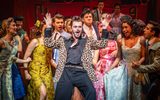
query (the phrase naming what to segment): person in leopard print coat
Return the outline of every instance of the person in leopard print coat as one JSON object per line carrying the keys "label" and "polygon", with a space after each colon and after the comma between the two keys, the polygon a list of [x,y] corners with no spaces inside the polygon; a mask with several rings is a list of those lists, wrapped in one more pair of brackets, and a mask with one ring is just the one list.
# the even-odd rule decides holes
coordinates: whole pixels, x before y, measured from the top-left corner
{"label": "person in leopard print coat", "polygon": [[[72,95],[72,91],[75,86],[79,89],[83,96],[84,96],[85,100],[96,100],[96,93],[92,83],[93,82],[97,80],[95,76],[94,70],[92,66],[92,54],[91,50],[93,50],[106,47],[107,41],[108,40],[94,40],[92,36],[92,32],[90,31],[88,38],[81,38],[82,28],[82,22],[80,17],[78,16],[74,16],[72,19],[72,28],[73,32],[72,34],[72,38],[69,39],[65,39],[59,35],[59,39],[55,40],[54,37],[54,33],[52,37],[51,32],[51,28],[46,28],[45,35],[45,43],[44,43],[47,47],[58,48],[60,53],[59,54],[59,59],[56,70],[55,77],[55,82],[58,82],[57,85],[56,89],[55,100],[70,100]],[[50,14],[46,14],[46,18],[45,20],[48,27],[50,24]]]}

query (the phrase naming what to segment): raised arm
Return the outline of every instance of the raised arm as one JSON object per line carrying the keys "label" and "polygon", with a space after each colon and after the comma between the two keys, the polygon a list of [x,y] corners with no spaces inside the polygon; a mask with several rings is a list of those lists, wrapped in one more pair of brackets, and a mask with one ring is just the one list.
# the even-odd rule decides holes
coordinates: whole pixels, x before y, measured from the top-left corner
{"label": "raised arm", "polygon": [[95,50],[99,49],[104,48],[107,46],[107,41],[109,40],[94,40],[94,39],[89,37],[89,41],[91,42],[90,47],[91,45],[91,49]]}
{"label": "raised arm", "polygon": [[58,43],[60,36],[60,34],[56,34],[59,35],[57,37],[59,38],[55,40],[54,37],[55,34],[52,33],[52,26],[51,28],[52,20],[50,12],[49,14],[48,12],[44,18],[46,25],[45,29],[43,30],[45,30],[44,35],[45,39],[44,37],[44,42],[45,46],[54,48],[58,48],[59,47]]}
{"label": "raised arm", "polygon": [[59,35],[58,39],[56,40],[52,37],[54,36],[48,37],[45,35],[48,34],[49,30],[48,32],[49,29],[48,28],[45,32],[44,45],[50,48],[50,47],[55,48],[60,48],[61,43],[64,41],[62,37]]}
{"label": "raised arm", "polygon": [[90,44],[91,48],[91,49],[96,50],[100,49],[101,48],[105,48],[107,43],[107,39],[101,40],[95,40],[93,37],[92,29],[90,27],[88,34],[88,40]]}
{"label": "raised arm", "polygon": [[52,21],[51,14],[50,13],[46,13],[45,17],[44,18],[46,25],[44,29],[44,42],[45,46],[50,47],[51,47],[53,46],[49,44],[52,42],[52,25],[51,27]]}

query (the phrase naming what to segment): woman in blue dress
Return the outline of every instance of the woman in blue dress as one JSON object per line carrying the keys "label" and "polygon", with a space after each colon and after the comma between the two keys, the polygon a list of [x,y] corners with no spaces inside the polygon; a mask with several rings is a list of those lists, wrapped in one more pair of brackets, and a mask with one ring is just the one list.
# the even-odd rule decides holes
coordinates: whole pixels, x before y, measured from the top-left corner
{"label": "woman in blue dress", "polygon": [[137,31],[136,30],[139,26],[132,18],[128,17],[127,17],[122,20],[122,39],[119,39],[118,42],[120,45],[122,52],[122,60],[117,68],[116,68],[112,70],[107,74],[106,73],[105,83],[107,85],[106,90],[109,92],[106,92],[107,98],[107,100],[140,100],[142,99],[141,88],[142,83],[141,82],[140,76],[135,69],[132,68],[132,63],[135,62],[139,63],[139,64],[143,63],[143,62],[145,58],[144,55],[145,57],[144,39],[138,35]]}
{"label": "woman in blue dress", "polygon": [[[11,62],[7,65],[10,66],[12,69],[12,82],[13,92],[15,100],[22,99],[25,95],[26,93],[25,92],[24,85],[22,81],[22,76],[21,78],[20,72],[15,62],[12,62],[12,60],[9,61]],[[11,59],[17,55],[17,50],[18,52],[21,48],[21,43],[20,38],[17,34],[17,36],[15,36],[15,43],[12,50],[10,57],[10,59]],[[17,62],[19,63],[24,63],[23,59],[22,61]],[[27,59],[30,60],[30,59],[31,58]]]}

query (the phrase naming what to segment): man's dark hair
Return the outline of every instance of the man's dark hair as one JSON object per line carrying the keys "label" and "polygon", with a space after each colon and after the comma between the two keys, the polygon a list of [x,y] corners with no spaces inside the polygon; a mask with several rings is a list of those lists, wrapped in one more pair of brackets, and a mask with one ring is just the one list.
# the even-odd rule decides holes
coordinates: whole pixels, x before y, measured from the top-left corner
{"label": "man's dark hair", "polygon": [[102,0],[98,0],[98,3],[103,2],[105,1]]}
{"label": "man's dark hair", "polygon": [[148,24],[152,24],[154,26],[150,29],[153,29],[151,30],[155,32],[154,36],[157,37],[159,36],[160,32],[160,24],[154,21],[150,20],[148,23]]}
{"label": "man's dark hair", "polygon": [[23,21],[24,17],[22,16],[16,16],[14,17],[13,17],[15,22],[18,21]]}
{"label": "man's dark hair", "polygon": [[77,16],[73,16],[72,18],[71,25],[71,27],[74,21],[78,22],[82,22],[82,21],[81,17]]}
{"label": "man's dark hair", "polygon": [[121,9],[121,4],[119,3],[115,3],[113,7],[116,8],[114,7],[119,6]]}
{"label": "man's dark hair", "polygon": [[92,15],[93,17],[93,13],[90,11],[92,10],[87,9],[85,11],[84,9],[82,13],[81,14],[81,18],[82,18],[87,14],[92,14]]}
{"label": "man's dark hair", "polygon": [[[120,19],[123,25],[123,23],[126,23],[131,27],[132,31],[131,33],[134,35],[139,35],[139,32],[137,33],[138,30],[137,30],[139,26],[136,21],[137,20],[131,19],[133,18],[128,15],[126,15],[124,16]],[[122,33],[122,37],[124,37],[125,36],[123,32]],[[122,25],[121,26],[122,28]],[[121,31],[122,31],[122,30],[121,29]]]}
{"label": "man's dark hair", "polygon": [[64,21],[64,16],[59,13],[55,14],[52,20],[54,23],[55,21],[55,19],[63,19]]}

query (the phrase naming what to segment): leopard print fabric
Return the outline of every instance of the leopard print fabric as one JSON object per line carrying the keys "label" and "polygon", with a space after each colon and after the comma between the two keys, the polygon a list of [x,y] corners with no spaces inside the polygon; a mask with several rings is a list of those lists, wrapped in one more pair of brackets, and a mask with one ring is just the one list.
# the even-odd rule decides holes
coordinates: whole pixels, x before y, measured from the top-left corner
{"label": "leopard print fabric", "polygon": [[98,80],[96,79],[94,69],[92,65],[92,58],[93,60],[92,55],[92,50],[97,50],[97,49],[106,47],[107,41],[108,40],[95,40],[92,38],[88,38],[87,42],[83,51],[83,54],[81,60],[82,60],[84,69],[86,70],[90,78],[93,82]]}
{"label": "leopard print fabric", "polygon": [[[84,68],[87,72],[89,76],[92,81],[96,81],[97,80],[95,76],[94,70],[92,66],[92,54],[91,50],[94,49],[104,48],[106,45],[107,40],[95,40],[92,38],[88,38],[84,48],[83,53],[81,59],[83,63],[82,64]],[[64,67],[67,57],[67,51],[65,47],[64,39],[61,36],[58,40],[54,40],[51,38],[45,38],[45,42],[44,44],[48,47],[59,48],[59,59],[55,75],[55,80],[53,81],[58,82],[61,76],[64,69]]]}
{"label": "leopard print fabric", "polygon": [[66,61],[67,55],[67,51],[65,47],[64,39],[61,37],[57,40],[52,40],[52,38],[45,38],[45,42],[44,43],[47,47],[58,48],[59,50],[59,58],[58,63],[56,69],[54,81],[57,82],[58,82],[61,76],[64,69],[64,65]]}

